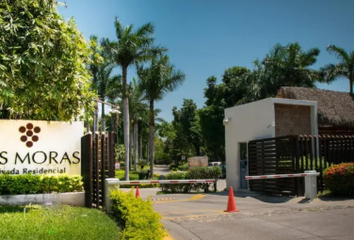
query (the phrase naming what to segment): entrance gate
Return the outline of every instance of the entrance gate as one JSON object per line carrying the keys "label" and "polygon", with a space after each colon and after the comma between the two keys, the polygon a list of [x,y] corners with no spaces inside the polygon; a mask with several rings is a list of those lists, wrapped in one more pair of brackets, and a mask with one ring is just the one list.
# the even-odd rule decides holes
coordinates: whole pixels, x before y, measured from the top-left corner
{"label": "entrance gate", "polygon": [[106,178],[114,178],[115,174],[114,164],[115,160],[114,153],[114,134],[115,133],[111,132],[106,134],[104,133],[99,134],[99,133],[92,134],[90,133],[82,137],[81,142],[81,172],[83,179],[84,188],[85,192],[85,207],[92,208],[102,208],[104,204],[105,197],[104,182]]}

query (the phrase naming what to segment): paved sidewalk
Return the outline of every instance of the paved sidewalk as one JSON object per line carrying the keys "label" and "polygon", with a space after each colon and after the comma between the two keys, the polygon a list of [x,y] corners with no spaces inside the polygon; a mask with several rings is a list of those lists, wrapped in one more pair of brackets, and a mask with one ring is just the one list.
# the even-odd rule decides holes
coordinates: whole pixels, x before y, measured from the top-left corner
{"label": "paved sidewalk", "polygon": [[[322,239],[333,240],[345,240],[354,239],[354,199],[318,198],[312,201],[306,200],[302,197],[275,197],[244,191],[235,192],[235,202],[239,212],[235,213],[227,213],[223,210],[227,209],[228,195],[227,191],[217,193],[173,194],[156,195],[160,188],[139,189],[141,197],[145,199],[150,195],[154,202],[154,209],[162,215],[164,225],[174,240],[232,240],[236,239],[245,240],[286,240],[299,239],[318,240]],[[121,189],[126,192],[131,189]]]}

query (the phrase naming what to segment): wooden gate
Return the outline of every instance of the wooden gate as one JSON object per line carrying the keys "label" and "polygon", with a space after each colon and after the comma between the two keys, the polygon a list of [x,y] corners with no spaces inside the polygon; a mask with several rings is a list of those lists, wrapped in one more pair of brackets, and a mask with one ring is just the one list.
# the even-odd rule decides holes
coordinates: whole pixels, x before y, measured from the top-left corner
{"label": "wooden gate", "polygon": [[[287,136],[256,140],[250,141],[248,145],[249,173],[250,176],[261,175],[286,174],[297,173],[302,173],[307,170],[315,170],[321,174],[317,179],[318,191],[323,191],[325,187],[324,183],[323,174],[324,169],[333,164],[337,164],[345,162],[354,162],[354,135],[348,136],[344,135],[338,136],[323,136],[300,135],[298,136]],[[289,193],[293,195],[304,196],[303,178],[285,178],[282,179],[253,180],[249,182],[252,191],[275,193]]]}
{"label": "wooden gate", "polygon": [[[264,175],[299,173],[298,161],[297,161],[295,152],[296,150],[296,143],[297,141],[296,136],[283,136],[285,137],[270,138],[250,141],[248,144],[249,176]],[[282,178],[280,179],[275,179],[253,180],[249,182],[250,190],[260,192],[265,192],[275,194],[286,194],[302,196],[303,195],[302,184],[303,178]]]}
{"label": "wooden gate", "polygon": [[115,175],[114,162],[115,164],[114,149],[114,133],[112,132],[107,134],[103,133],[101,134],[97,133],[93,134],[90,133],[81,138],[81,173],[83,177],[83,181],[85,193],[85,206],[89,208],[102,208],[104,204],[105,193],[104,190],[104,182],[105,178],[113,178]]}

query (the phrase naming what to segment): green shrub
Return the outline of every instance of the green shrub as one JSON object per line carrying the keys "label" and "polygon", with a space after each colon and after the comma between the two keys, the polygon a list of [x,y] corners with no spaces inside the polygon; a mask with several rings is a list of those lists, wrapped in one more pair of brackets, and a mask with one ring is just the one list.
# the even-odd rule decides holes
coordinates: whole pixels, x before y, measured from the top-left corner
{"label": "green shrub", "polygon": [[184,163],[186,164],[180,165],[176,168],[180,171],[187,171],[188,169],[188,163]]}
{"label": "green shrub", "polygon": [[138,186],[140,188],[155,188],[160,187],[160,184],[134,184],[130,185],[121,185],[118,187],[123,188],[136,188]]}
{"label": "green shrub", "polygon": [[141,170],[145,168],[143,167],[149,166],[149,161],[144,159],[139,159],[138,163],[137,163],[140,167]]}
{"label": "green shrub", "polygon": [[120,162],[120,169],[123,169],[124,171],[125,167],[125,162]]}
{"label": "green shrub", "polygon": [[[160,184],[161,190],[165,192],[169,191],[170,192],[190,192],[191,190],[191,184]],[[164,175],[164,179],[167,180],[188,179],[186,177],[186,172],[173,172],[166,175]]]}
{"label": "green shrub", "polygon": [[139,177],[139,181],[140,180],[148,179],[150,174],[150,170],[143,170],[138,172]]}
{"label": "green shrub", "polygon": [[0,195],[4,195],[8,194],[12,195],[17,194],[32,194],[49,193],[56,192],[60,193],[67,192],[79,192],[83,191],[82,177],[78,175],[71,175],[73,176],[66,175],[33,175],[29,174],[23,175],[16,175],[2,174],[0,177]]}
{"label": "green shrub", "polygon": [[[213,166],[215,167],[194,167],[189,170],[186,177],[189,179],[215,179],[217,182],[217,179],[221,176],[222,172],[221,173],[221,168],[217,166]],[[196,191],[200,191],[198,190],[201,189],[205,192],[208,192],[210,187],[213,183],[197,183],[192,185],[192,189]]]}
{"label": "green shrub", "polygon": [[[214,179],[217,181],[221,174],[221,167],[194,167],[185,172],[173,172],[168,174],[164,176],[166,180],[176,179]],[[182,184],[160,184],[162,191],[167,192],[189,192],[193,190],[198,191],[203,190],[204,192],[208,192],[213,183],[200,183],[186,184],[180,183]]]}
{"label": "green shrub", "polygon": [[152,201],[148,198],[146,202],[140,198],[135,198],[132,190],[127,193],[117,190],[113,190],[110,195],[112,206],[111,204],[112,214],[113,218],[117,221],[118,225],[122,227],[122,233],[121,235],[122,239],[150,240],[162,240],[165,234],[162,223],[160,221],[160,215],[153,211]]}
{"label": "green shrub", "polygon": [[169,169],[172,171],[176,171],[178,166],[176,166],[173,162],[169,164]]}
{"label": "green shrub", "polygon": [[341,163],[343,164],[333,165],[325,169],[323,173],[324,175],[324,180],[326,188],[330,190],[333,195],[340,195],[345,196],[350,195],[354,195],[354,163]]}

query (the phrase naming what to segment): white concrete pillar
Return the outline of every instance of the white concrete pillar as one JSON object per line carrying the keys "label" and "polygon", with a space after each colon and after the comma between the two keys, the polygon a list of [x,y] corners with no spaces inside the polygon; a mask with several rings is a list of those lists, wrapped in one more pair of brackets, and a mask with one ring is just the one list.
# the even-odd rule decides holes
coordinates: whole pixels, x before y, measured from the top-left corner
{"label": "white concrete pillar", "polygon": [[112,190],[116,185],[119,189],[119,179],[115,178],[109,178],[105,179],[104,187],[105,189],[105,202],[104,204],[106,212],[109,213],[111,212],[111,207],[110,190]]}
{"label": "white concrete pillar", "polygon": [[309,171],[305,171],[305,173],[310,173],[313,175],[305,176],[305,198],[308,199],[313,199],[317,198],[317,176],[320,174],[313,174],[317,172],[314,170],[307,170]]}

